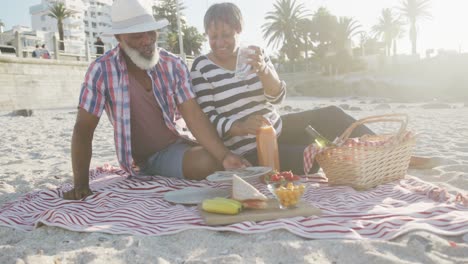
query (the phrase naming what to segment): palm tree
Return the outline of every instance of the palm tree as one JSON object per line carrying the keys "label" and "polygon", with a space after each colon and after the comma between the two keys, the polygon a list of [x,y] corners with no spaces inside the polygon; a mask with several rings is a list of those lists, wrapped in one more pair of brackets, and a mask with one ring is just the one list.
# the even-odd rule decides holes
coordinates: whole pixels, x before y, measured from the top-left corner
{"label": "palm tree", "polygon": [[[153,16],[158,20],[164,18],[168,20],[169,24],[168,28],[172,32],[177,32],[178,28],[177,27],[177,0],[161,0],[157,6],[153,6]],[[183,12],[182,11],[186,9],[186,8],[180,1],[179,6],[179,11]],[[181,21],[181,26],[186,24],[185,18],[181,15],[180,17]]]}
{"label": "palm tree", "polygon": [[303,4],[296,4],[296,0],[278,0],[274,5],[274,11],[268,12],[266,18],[265,16],[266,23],[262,25],[264,39],[268,39],[267,45],[271,45],[276,48],[281,45],[290,60],[295,61],[299,55],[300,39],[300,35],[298,27],[299,21],[305,18],[306,14]]}
{"label": "palm tree", "polygon": [[[179,11],[185,10],[186,8],[180,1],[174,0],[162,0],[158,6],[153,6],[153,14],[155,19],[159,19],[166,18],[169,22],[169,31],[167,37],[167,46],[170,51],[176,53],[180,53],[177,22],[177,2],[179,2]],[[181,12],[180,20],[183,38],[183,44],[184,53],[190,55],[196,55],[200,54],[202,45],[205,40],[206,40],[203,34],[199,33],[198,29],[192,26],[188,26],[186,21]]]}
{"label": "palm tree", "polygon": [[337,23],[337,18],[330,13],[325,7],[320,7],[313,15],[312,19],[312,23],[314,31],[311,35],[311,40],[317,44],[313,49],[315,57],[320,60],[324,60],[327,55],[327,53],[331,52],[331,44],[333,40],[333,35],[336,29]]}
{"label": "palm tree", "polygon": [[358,21],[354,20],[353,18],[347,17],[340,17],[338,21],[335,33],[334,40],[334,45],[337,51],[346,50],[351,47],[351,41],[353,37],[361,33],[363,30],[359,30],[361,26]]}
{"label": "palm tree", "polygon": [[192,26],[188,26],[183,29],[184,37],[183,41],[184,45],[184,53],[190,55],[198,55],[201,53],[202,45],[206,40],[205,36],[199,32],[197,28]]}
{"label": "palm tree", "polygon": [[376,37],[369,36],[365,31],[364,31],[359,34],[359,46],[361,49],[361,54],[362,56],[369,55],[379,54],[379,50],[381,49],[381,44]]}
{"label": "palm tree", "polygon": [[318,42],[321,45],[327,45],[332,42],[333,36],[333,32],[335,31],[337,23],[337,18],[330,13],[325,7],[320,7],[313,15],[312,22],[315,29],[316,29],[315,34],[313,37],[313,40]]}
{"label": "palm tree", "polygon": [[398,8],[403,16],[407,18],[409,25],[410,23],[410,28],[409,33],[412,46],[412,53],[413,55],[417,54],[417,45],[416,47],[417,39],[417,28],[416,24],[419,19],[429,19],[432,17],[429,11],[430,4],[430,0],[404,0]]}
{"label": "palm tree", "polygon": [[374,25],[371,30],[375,37],[380,38],[385,44],[387,57],[388,55],[389,57],[391,50],[393,44],[394,55],[396,55],[396,39],[402,36],[403,32],[403,23],[399,17],[396,17],[390,8],[384,8],[380,18],[378,24]]}
{"label": "palm tree", "polygon": [[298,33],[301,38],[303,42],[302,44],[304,48],[304,53],[306,61],[308,59],[309,43],[313,44],[312,43],[312,41],[311,36],[315,34],[314,33],[315,30],[311,19],[304,18],[299,21],[298,22]]}
{"label": "palm tree", "polygon": [[67,18],[71,16],[74,12],[70,10],[65,7],[64,3],[60,2],[55,2],[54,4],[49,7],[49,11],[48,16],[56,19],[57,21],[57,25],[59,36],[60,41],[59,48],[60,50],[64,50],[64,41],[63,43],[64,38],[63,21]]}
{"label": "palm tree", "polygon": [[369,38],[368,34],[364,31],[359,34],[359,47],[361,50],[361,56],[366,56],[365,45]]}
{"label": "palm tree", "polygon": [[174,53],[178,53],[179,52],[178,37],[178,33],[176,32],[168,32],[167,35],[167,37],[165,41],[166,42],[164,48]]}

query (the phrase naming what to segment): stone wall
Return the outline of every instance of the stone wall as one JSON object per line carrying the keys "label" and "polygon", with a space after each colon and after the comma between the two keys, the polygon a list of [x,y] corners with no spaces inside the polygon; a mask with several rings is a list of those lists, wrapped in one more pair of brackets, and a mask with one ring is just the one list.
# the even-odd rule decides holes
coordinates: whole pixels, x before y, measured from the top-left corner
{"label": "stone wall", "polygon": [[[424,61],[413,67],[399,67],[390,72],[374,72],[356,73],[335,77],[326,77],[317,73],[303,72],[305,73],[280,74],[280,78],[286,81],[289,96],[372,96],[409,99],[426,99],[448,97],[464,101],[468,100],[468,76],[464,71],[468,66],[468,57],[458,56],[444,63],[443,59]],[[77,105],[81,85],[89,63],[81,61],[53,60],[19,58],[0,55],[0,111],[10,111],[20,109],[39,109],[72,108]]]}
{"label": "stone wall", "polygon": [[[19,58],[0,55],[0,111],[10,111],[20,109],[40,109],[71,108],[77,105],[81,85],[89,63],[87,62],[60,60],[52,60],[25,58]],[[288,83],[289,95],[294,95],[294,87],[297,83],[301,83],[308,80],[311,75],[307,73],[303,74],[285,74],[280,77]]]}
{"label": "stone wall", "polygon": [[0,111],[8,111],[25,108],[30,109],[41,109],[70,108],[77,105],[81,85],[89,62],[60,61],[54,60],[20,58],[5,56],[0,56]]}

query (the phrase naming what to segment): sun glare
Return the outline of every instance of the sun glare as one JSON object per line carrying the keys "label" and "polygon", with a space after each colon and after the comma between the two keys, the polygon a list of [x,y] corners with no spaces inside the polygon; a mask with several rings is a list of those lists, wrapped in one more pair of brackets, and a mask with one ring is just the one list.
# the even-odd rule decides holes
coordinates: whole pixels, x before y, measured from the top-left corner
{"label": "sun glare", "polygon": [[[468,16],[466,16],[466,10],[468,10],[468,1],[464,0],[431,0],[430,7],[431,19],[418,21],[418,40],[417,45],[419,53],[423,56],[427,49],[434,49],[434,51],[441,49],[446,50],[468,52],[468,36],[464,28],[468,23]],[[396,7],[401,6],[402,0],[357,0],[353,1],[335,0],[314,0],[310,1],[302,0],[297,0],[298,3],[303,3],[312,15],[321,6],[325,7],[334,15],[338,17],[343,16],[352,17],[362,25],[362,29],[369,33],[371,27],[376,24],[383,8],[392,8],[396,11]],[[264,17],[266,13],[273,10],[274,0],[251,1],[243,0],[232,1],[237,4],[243,12],[246,26],[242,36],[245,40],[257,43],[264,46],[269,50],[274,50],[270,47],[266,47],[267,43],[262,37],[261,25],[265,23]],[[405,26],[406,32],[397,42],[399,53],[408,54],[411,52],[411,43],[409,39],[407,26]],[[195,24],[198,24],[199,17],[189,17],[189,21],[193,19]],[[212,0],[205,3],[208,6],[215,2],[223,2],[221,1]],[[357,45],[357,40],[355,40],[355,45]]]}

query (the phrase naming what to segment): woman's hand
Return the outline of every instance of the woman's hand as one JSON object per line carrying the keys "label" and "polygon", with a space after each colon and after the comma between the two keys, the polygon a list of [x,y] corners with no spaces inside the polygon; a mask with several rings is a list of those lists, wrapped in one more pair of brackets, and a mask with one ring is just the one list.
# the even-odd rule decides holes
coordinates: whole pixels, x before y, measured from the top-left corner
{"label": "woman's hand", "polygon": [[225,156],[222,162],[222,164],[225,170],[227,170],[238,169],[252,166],[247,160],[231,152],[228,152]]}
{"label": "woman's hand", "polygon": [[256,73],[261,75],[265,74],[267,67],[262,49],[261,48],[257,46],[251,45],[251,46],[247,47],[255,52],[256,53],[248,55],[249,61],[248,59],[248,64],[251,65],[253,72],[257,72]]}
{"label": "woman's hand", "polygon": [[230,136],[234,136],[255,135],[258,129],[259,128],[265,124],[269,124],[270,123],[268,119],[267,119],[261,115],[252,115],[247,118],[247,119],[235,121],[231,127],[230,132]]}
{"label": "woman's hand", "polygon": [[281,93],[281,89],[282,85],[278,75],[274,69],[272,65],[268,65],[265,61],[265,56],[262,49],[257,46],[249,46],[249,48],[255,52],[247,57],[249,58],[248,63],[252,68],[251,72],[255,72],[259,77],[265,92],[267,95],[275,97]]}

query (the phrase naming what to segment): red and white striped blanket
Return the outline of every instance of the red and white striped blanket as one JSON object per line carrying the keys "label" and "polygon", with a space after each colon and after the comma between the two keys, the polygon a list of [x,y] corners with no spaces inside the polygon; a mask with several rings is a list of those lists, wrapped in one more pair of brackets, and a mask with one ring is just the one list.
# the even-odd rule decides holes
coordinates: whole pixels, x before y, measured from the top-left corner
{"label": "red and white striped blanket", "polygon": [[[110,167],[103,167],[91,171],[91,184],[94,194],[80,201],[70,201],[61,199],[63,192],[71,189],[69,183],[55,190],[43,190],[30,193],[17,200],[3,204],[0,208],[0,225],[30,232],[42,224],[83,232],[101,232],[114,234],[157,235],[173,234],[190,229],[201,229],[238,232],[247,234],[266,232],[271,230],[284,229],[302,237],[314,239],[375,239],[388,240],[413,230],[424,230],[442,235],[462,235],[468,233],[468,205],[466,196],[454,196],[430,184],[409,176],[398,182],[389,183],[368,191],[358,192],[348,187],[331,187],[326,185],[326,179],[317,174],[307,179],[313,185],[304,195],[305,200],[322,210],[322,216],[300,217],[257,222],[245,222],[223,226],[205,226],[195,206],[175,205],[165,201],[163,196],[166,192],[187,187],[209,187],[229,188],[229,184],[204,181],[199,182],[158,177],[153,177],[149,182],[129,177],[122,170]],[[268,193],[264,184],[253,183],[261,192]]]}

